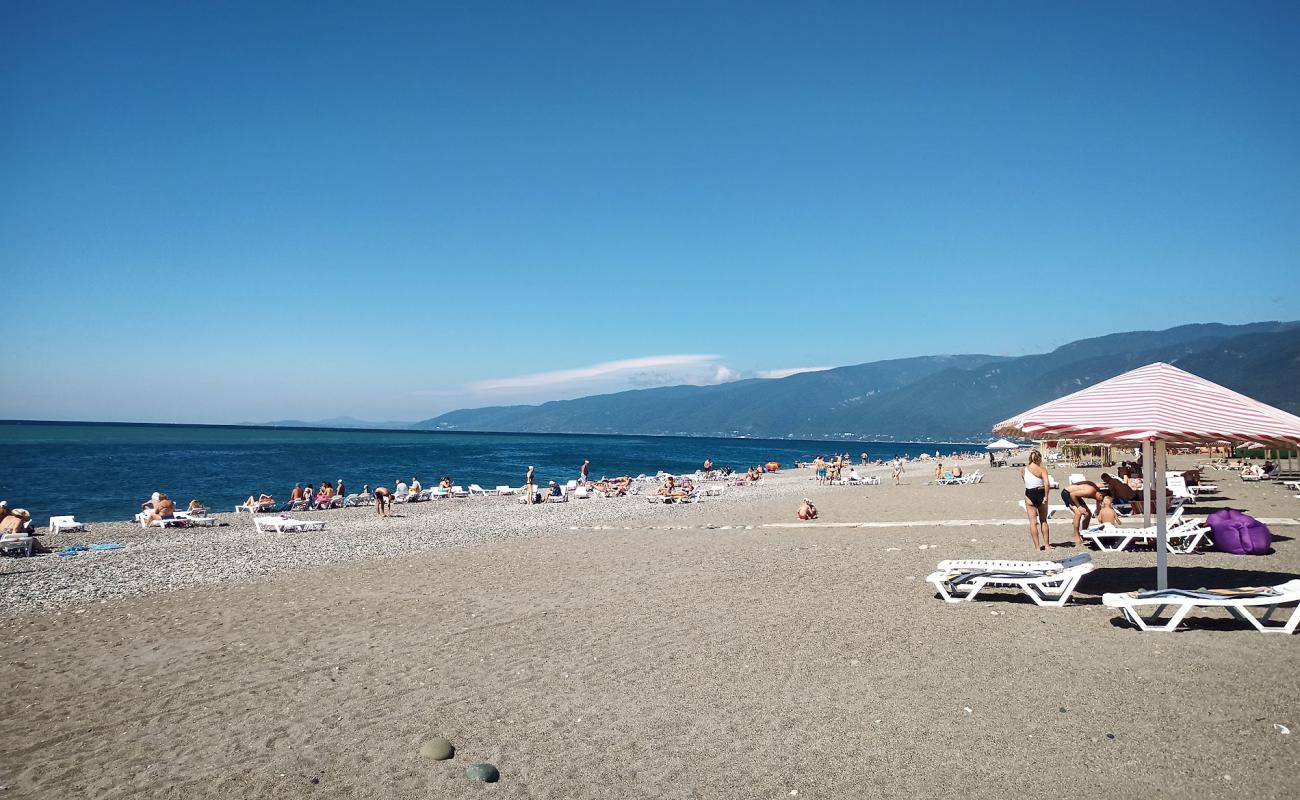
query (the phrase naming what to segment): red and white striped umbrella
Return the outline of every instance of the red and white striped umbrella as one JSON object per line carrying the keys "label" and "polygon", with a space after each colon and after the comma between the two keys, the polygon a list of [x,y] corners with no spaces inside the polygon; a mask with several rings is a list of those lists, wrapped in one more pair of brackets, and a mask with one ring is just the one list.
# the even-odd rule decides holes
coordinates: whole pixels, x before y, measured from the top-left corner
{"label": "red and white striped umbrella", "polygon": [[1065,438],[1099,442],[1135,442],[1160,440],[1173,444],[1237,445],[1247,443],[1286,447],[1300,446],[1300,417],[1294,416],[1165,363],[1152,363],[1024,412],[994,426],[994,434],[1042,439]]}

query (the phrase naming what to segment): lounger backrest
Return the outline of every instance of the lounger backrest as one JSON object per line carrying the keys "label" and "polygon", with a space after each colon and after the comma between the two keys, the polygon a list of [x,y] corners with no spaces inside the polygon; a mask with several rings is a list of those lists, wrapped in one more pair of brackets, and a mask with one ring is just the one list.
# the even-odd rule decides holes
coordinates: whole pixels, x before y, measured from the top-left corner
{"label": "lounger backrest", "polygon": [[59,526],[67,526],[76,524],[75,521],[74,516],[51,516],[49,520],[49,530],[52,531]]}

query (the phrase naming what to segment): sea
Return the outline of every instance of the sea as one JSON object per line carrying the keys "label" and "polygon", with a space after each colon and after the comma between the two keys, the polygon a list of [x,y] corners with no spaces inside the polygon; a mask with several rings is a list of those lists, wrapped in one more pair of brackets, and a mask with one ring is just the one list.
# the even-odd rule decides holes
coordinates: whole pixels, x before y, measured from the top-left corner
{"label": "sea", "polygon": [[265,492],[284,502],[294,485],[344,481],[348,492],[359,491],[363,484],[391,486],[416,476],[427,488],[446,475],[457,485],[522,485],[527,466],[534,465],[538,482],[574,480],[584,459],[590,460],[590,477],[689,472],[700,468],[706,458],[738,472],[773,460],[787,466],[822,455],[849,452],[856,463],[864,451],[873,459],[976,448],[928,443],[775,440],[732,438],[456,432],[0,421],[0,497],[12,508],[27,508],[37,525],[47,525],[49,515],[70,514],[85,522],[128,520],[154,491],[167,492],[181,509],[196,498],[213,511],[228,511],[249,496]]}

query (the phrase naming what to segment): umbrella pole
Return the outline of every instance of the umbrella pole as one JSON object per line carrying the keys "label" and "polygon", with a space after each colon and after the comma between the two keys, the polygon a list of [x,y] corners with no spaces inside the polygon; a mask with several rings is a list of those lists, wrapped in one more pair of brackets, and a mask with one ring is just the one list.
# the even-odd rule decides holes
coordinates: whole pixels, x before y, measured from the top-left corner
{"label": "umbrella pole", "polygon": [[1167,507],[1165,488],[1165,476],[1167,465],[1165,440],[1156,440],[1155,445],[1155,464],[1157,520],[1156,534],[1157,552],[1157,590],[1164,590],[1168,588],[1167,567],[1167,521],[1166,517]]}
{"label": "umbrella pole", "polygon": [[1143,440],[1141,449],[1143,468],[1142,482],[1143,486],[1143,527],[1149,528],[1151,524],[1152,476],[1152,462],[1153,458],[1151,441]]}

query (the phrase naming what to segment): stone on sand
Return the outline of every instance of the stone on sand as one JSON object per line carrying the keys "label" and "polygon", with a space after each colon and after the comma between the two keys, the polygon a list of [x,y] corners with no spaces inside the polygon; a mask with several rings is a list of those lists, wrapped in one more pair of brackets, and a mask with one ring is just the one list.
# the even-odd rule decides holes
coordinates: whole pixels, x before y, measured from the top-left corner
{"label": "stone on sand", "polygon": [[448,739],[441,737],[434,737],[422,743],[419,752],[422,757],[433,760],[446,760],[453,757],[455,749]]}
{"label": "stone on sand", "polygon": [[496,767],[492,763],[484,762],[469,766],[465,771],[465,776],[471,780],[489,783],[497,782],[500,776]]}

